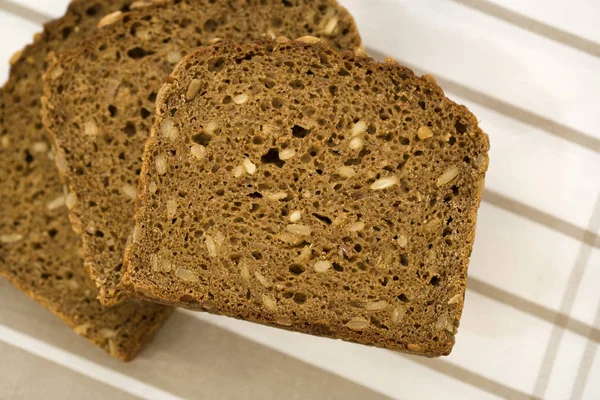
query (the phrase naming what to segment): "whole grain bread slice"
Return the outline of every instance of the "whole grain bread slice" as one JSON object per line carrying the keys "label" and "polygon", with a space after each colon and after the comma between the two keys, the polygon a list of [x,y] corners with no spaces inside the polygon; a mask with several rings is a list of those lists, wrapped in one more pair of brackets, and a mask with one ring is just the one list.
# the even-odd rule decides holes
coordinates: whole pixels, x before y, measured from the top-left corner
{"label": "whole grain bread slice", "polygon": [[186,0],[173,3],[169,2],[137,10],[129,14],[114,14],[103,20],[103,33],[55,60],[46,75],[45,123],[58,145],[57,166],[68,179],[71,191],[78,200],[70,210],[71,221],[83,238],[85,261],[99,290],[100,301],[107,305],[120,301],[119,286],[124,248],[130,232],[143,147],[152,126],[155,97],[168,74],[185,53],[219,38],[226,38],[241,42],[253,40],[266,32],[300,37],[311,32],[320,36],[335,49],[356,48],[361,42],[352,18],[335,0],[249,0]]}
{"label": "whole grain bread slice", "polygon": [[226,42],[194,52],[180,62],[158,95],[154,131],[145,148],[132,241],[126,251],[123,284],[143,298],[197,310],[203,310],[283,328],[430,356],[449,355],[462,311],[468,263],[474,238],[476,217],[487,166],[488,136],[479,128],[475,117],[464,107],[451,102],[430,77],[422,78],[392,60],[378,64],[359,51],[338,54],[310,37],[294,41],[282,38],[241,46]]}
{"label": "whole grain bread slice", "polygon": [[140,349],[142,345],[163,322],[169,314],[169,308],[139,301],[132,301],[113,308],[104,308],[96,298],[96,288],[86,271],[82,260],[79,237],[74,233],[68,220],[66,207],[73,199],[66,195],[53,161],[54,153],[41,121],[39,100],[43,92],[42,76],[48,52],[69,48],[93,31],[102,15],[117,10],[126,9],[131,1],[115,0],[111,1],[83,0],[72,2],[65,16],[46,25],[44,32],[35,36],[35,42],[13,56],[9,80],[0,91],[0,215],[0,275],[59,317],[79,334],[116,357],[125,360],[131,359]]}

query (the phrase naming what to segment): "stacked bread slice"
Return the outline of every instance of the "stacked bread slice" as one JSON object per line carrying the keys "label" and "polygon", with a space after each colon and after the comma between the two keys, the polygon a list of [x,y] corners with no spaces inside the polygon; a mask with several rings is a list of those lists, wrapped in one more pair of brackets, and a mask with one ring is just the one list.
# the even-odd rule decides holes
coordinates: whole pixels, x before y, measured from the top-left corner
{"label": "stacked bread slice", "polygon": [[[103,306],[105,293],[115,294],[110,283],[119,280],[119,270],[111,270],[99,275],[94,268],[96,255],[87,256],[85,269],[80,241],[87,238],[80,229],[75,212],[70,215],[73,226],[68,221],[68,210],[78,209],[84,201],[91,208],[94,201],[101,205],[98,212],[105,208],[104,196],[90,197],[69,189],[70,176],[59,177],[65,149],[56,150],[42,123],[40,100],[43,94],[43,75],[49,59],[80,49],[108,38],[122,43],[120,28],[133,29],[131,53],[123,56],[141,62],[148,55],[148,81],[139,81],[146,91],[156,93],[176,60],[170,42],[181,46],[181,50],[190,49],[209,42],[217,34],[234,39],[248,38],[270,31],[294,35],[318,29],[335,46],[355,47],[360,42],[351,17],[333,1],[295,2],[288,7],[281,2],[273,3],[273,13],[267,15],[265,7],[254,7],[260,2],[210,1],[188,1],[74,0],[63,18],[46,24],[44,32],[35,37],[35,42],[12,57],[10,79],[0,92],[0,155],[3,161],[0,170],[0,275],[50,310],[80,334],[118,358],[126,360],[132,358],[171,312],[170,308],[133,299],[128,301],[122,296],[109,307]],[[145,102],[134,119],[140,132],[139,138],[121,143],[131,163],[139,162],[144,140],[150,128],[154,106],[153,99],[139,99]],[[106,254],[121,252],[127,234],[120,236],[107,229],[104,243]],[[114,105],[123,106],[123,92],[130,90],[131,98],[136,90],[126,80],[121,87],[103,87],[101,93],[108,100],[109,92],[118,97]],[[103,55],[98,62],[89,64],[88,72],[100,80],[106,72],[104,64],[110,60]],[[152,42],[151,49],[165,58],[150,60],[150,55],[140,53],[141,43]],[[83,127],[84,138],[92,139],[95,128],[89,123]],[[312,14],[312,21],[310,25],[298,16]],[[61,74],[55,69],[47,78],[52,79]],[[97,166],[98,156],[85,169]],[[107,179],[118,179],[118,174],[108,174]],[[99,229],[93,232],[97,239],[103,234]],[[77,169],[72,176],[79,176],[83,170]],[[130,206],[126,202],[112,209]],[[83,143],[78,150],[89,151]],[[220,27],[224,20],[228,21],[226,27]],[[330,19],[336,24],[325,26]],[[126,139],[131,134],[127,125]],[[109,137],[98,134],[104,141]],[[70,111],[57,109],[62,114]],[[230,13],[232,7],[239,9]]]}
{"label": "stacked bread slice", "polygon": [[[467,270],[487,163],[488,139],[469,110],[449,100],[431,77],[420,77],[392,60],[377,64],[360,49],[360,38],[352,17],[333,0],[187,0],[142,2],[94,17],[100,28],[88,38],[78,37],[68,46],[43,47],[39,54],[50,54],[41,100],[44,126],[53,139],[55,170],[45,168],[28,186],[34,194],[29,199],[17,183],[10,189],[17,199],[0,231],[7,243],[0,250],[12,258],[42,256],[17,244],[31,239],[18,214],[19,204],[51,195],[42,183],[48,174],[61,191],[50,204],[64,226],[67,207],[74,232],[57,235],[64,250],[67,237],[74,254],[81,238],[86,269],[75,266],[101,310],[116,310],[135,304],[135,317],[151,312],[163,316],[171,305],[215,313],[292,330],[429,356],[447,355],[451,351],[463,307]],[[25,142],[41,150],[35,135],[45,134],[39,123],[36,132],[24,130]],[[30,164],[27,152],[25,164],[14,164],[15,183]],[[29,271],[22,267],[13,275],[29,280]],[[69,310],[75,309],[68,300],[54,302]],[[56,170],[66,185],[63,193]]]}
{"label": "stacked bread slice", "polygon": [[182,60],[159,93],[154,129],[144,153],[133,235],[125,256],[123,285],[146,300],[227,315],[293,330],[431,356],[450,354],[462,310],[468,263],[487,161],[488,139],[466,107],[452,103],[432,80],[421,78],[394,62],[376,63],[359,51],[338,53],[313,38],[264,40],[245,46],[226,41],[197,51]]}
{"label": "stacked bread slice", "polygon": [[220,38],[243,42],[252,41],[267,32],[274,35],[303,36],[310,32],[318,34],[335,49],[355,48],[361,43],[351,16],[333,0],[284,2],[277,0],[261,1],[189,0],[177,2],[165,2],[137,9],[129,14],[116,13],[103,18],[101,34],[56,57],[46,75],[48,101],[45,122],[58,147],[57,166],[68,182],[70,193],[77,200],[70,209],[71,222],[82,238],[84,255],[88,269],[98,288],[100,302],[109,305],[119,303],[126,295],[119,287],[121,276],[124,247],[131,230],[137,184],[144,144],[150,133],[154,114],[154,101],[165,79],[180,59],[187,53]]}
{"label": "stacked bread slice", "polygon": [[42,77],[48,52],[68,49],[93,34],[102,15],[128,6],[129,1],[95,1],[85,0],[73,2],[64,17],[45,26],[44,32],[36,36],[33,43],[12,57],[9,81],[0,91],[0,194],[0,275],[55,314],[78,333],[116,357],[125,360],[132,358],[144,343],[169,315],[169,308],[137,301],[123,303],[113,308],[104,308],[97,299],[96,287],[84,268],[79,237],[73,232],[67,216],[67,207],[72,201],[66,194],[54,164],[55,153],[51,141],[43,127],[40,112],[40,98],[43,93]]}

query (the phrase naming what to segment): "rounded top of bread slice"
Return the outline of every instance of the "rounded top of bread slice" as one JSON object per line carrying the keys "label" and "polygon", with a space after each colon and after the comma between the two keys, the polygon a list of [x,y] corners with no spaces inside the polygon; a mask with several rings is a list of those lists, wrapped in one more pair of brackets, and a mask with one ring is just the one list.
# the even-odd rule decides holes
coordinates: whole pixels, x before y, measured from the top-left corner
{"label": "rounded top of bread slice", "polygon": [[58,146],[57,164],[79,201],[69,210],[73,226],[83,237],[85,260],[99,289],[101,302],[112,305],[119,300],[123,249],[130,231],[142,151],[152,125],[156,94],[173,68],[184,55],[200,46],[209,44],[221,38],[244,42],[253,41],[263,34],[301,36],[313,32],[335,49],[355,48],[361,43],[352,16],[334,0],[243,0],[186,0],[163,2],[136,9],[129,13],[110,13],[100,21],[99,34],[71,51],[58,55],[46,74],[46,94],[45,123]]}
{"label": "rounded top of bread slice", "polygon": [[474,236],[475,222],[487,163],[488,139],[469,110],[449,100],[431,78],[421,78],[392,60],[378,64],[359,51],[337,53],[311,36],[292,41],[284,37],[241,46],[227,41],[197,51],[182,60],[159,93],[153,136],[146,145],[133,239],[126,253],[124,284],[146,298],[196,309],[202,309],[285,328],[421,354],[440,355],[450,353],[462,308],[467,267]]}

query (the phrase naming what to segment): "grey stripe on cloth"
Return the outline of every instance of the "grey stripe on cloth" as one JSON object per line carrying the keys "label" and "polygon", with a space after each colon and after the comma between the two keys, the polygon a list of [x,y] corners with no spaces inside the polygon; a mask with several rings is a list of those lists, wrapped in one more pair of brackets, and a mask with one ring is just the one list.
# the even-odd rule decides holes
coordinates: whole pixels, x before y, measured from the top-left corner
{"label": "grey stripe on cloth", "polygon": [[569,222],[563,220],[551,214],[546,213],[535,208],[522,203],[514,199],[506,197],[499,193],[486,189],[483,195],[483,201],[493,205],[504,210],[523,217],[577,240],[585,243],[589,245],[600,249],[600,236],[588,230],[579,227]]}
{"label": "grey stripe on cloth", "polygon": [[483,0],[453,0],[457,3],[502,20],[511,24],[539,35],[556,42],[583,52],[595,57],[600,57],[600,44],[580,36],[563,30],[506,8]]}
{"label": "grey stripe on cloth", "polygon": [[[585,271],[586,267],[598,267],[596,266],[589,266],[589,262],[591,255],[592,247],[586,243],[582,243],[576,259],[575,264],[572,268],[565,292],[561,301],[560,314],[569,315],[575,301],[578,289]],[[545,394],[556,358],[562,339],[564,329],[555,321],[538,376],[533,395],[543,398]],[[600,232],[600,194],[597,198],[593,213],[588,226],[588,231],[593,232]]]}
{"label": "grey stripe on cloth", "polygon": [[[504,115],[527,125],[530,125],[547,133],[579,145],[595,152],[600,153],[600,139],[594,137],[570,127],[501,100],[448,79],[439,76],[435,76],[438,83],[444,90],[452,93],[474,103]],[[381,61],[387,56],[380,51],[372,48],[366,48],[367,53],[376,60]],[[404,60],[397,60],[402,64],[419,74],[426,73],[423,69],[409,63]]]}
{"label": "grey stripe on cloth", "polygon": [[41,25],[51,19],[52,17],[36,10],[30,8],[25,5],[19,4],[15,2],[7,0],[0,0],[0,10],[4,11],[34,23]]}
{"label": "grey stripe on cloth", "polygon": [[249,400],[254,399],[315,399],[340,400],[387,399],[387,397],[361,385],[237,335],[233,333],[180,312],[176,312],[158,332],[155,338],[132,363],[124,363],[113,359],[83,339],[77,338],[73,332],[56,318],[5,281],[0,279],[0,302],[2,306],[2,324],[49,344],[92,361],[97,364],[182,398],[223,399]]}
{"label": "grey stripe on cloth", "polygon": [[7,344],[0,341],[0,352],[1,356],[0,369],[0,399],[29,399],[62,400],[66,398],[76,399],[97,400],[109,399],[114,400],[129,400],[138,398],[127,393],[91,379],[69,369]]}
{"label": "grey stripe on cloth", "polygon": [[[599,347],[598,342],[600,342],[600,333],[595,338],[595,342],[592,337],[587,342],[578,370],[576,380],[572,389],[571,396],[571,400],[578,400],[583,399],[586,385],[589,378],[591,369]],[[595,326],[600,326],[600,305],[599,303],[597,310],[594,323]],[[595,265],[591,268],[600,268],[600,265]]]}
{"label": "grey stripe on cloth", "polygon": [[412,361],[428,368],[442,374],[447,375],[459,380],[464,383],[479,389],[496,396],[507,399],[516,400],[541,400],[540,398],[534,397],[526,393],[510,387],[504,384],[488,378],[482,375],[446,361],[438,359],[430,359],[422,357],[406,355],[401,355],[408,358]]}
{"label": "grey stripe on cloth", "polygon": [[469,291],[472,291],[491,299],[514,308],[522,312],[527,313],[540,319],[558,326],[586,338],[595,343],[600,343],[600,329],[596,328],[562,313],[553,310],[535,303],[478,279],[469,276],[467,287]]}

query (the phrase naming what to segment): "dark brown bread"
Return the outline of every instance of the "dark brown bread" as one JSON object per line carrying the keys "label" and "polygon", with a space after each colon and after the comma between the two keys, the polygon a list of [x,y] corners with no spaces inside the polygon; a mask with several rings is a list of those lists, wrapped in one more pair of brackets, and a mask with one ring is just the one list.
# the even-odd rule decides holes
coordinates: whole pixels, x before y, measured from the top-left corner
{"label": "dark brown bread", "polygon": [[86,0],[72,2],[65,17],[46,25],[45,31],[35,37],[35,42],[13,57],[9,81],[0,91],[0,214],[0,275],[55,314],[78,333],[116,357],[125,360],[131,359],[140,349],[142,345],[162,323],[169,314],[169,308],[135,301],[112,308],[104,308],[96,299],[96,289],[84,268],[78,236],[73,232],[67,216],[66,200],[60,179],[52,160],[54,154],[50,147],[50,141],[42,126],[39,99],[43,92],[42,76],[48,52],[69,48],[94,30],[100,17],[106,13],[127,7],[130,1],[97,1]]}
{"label": "dark brown bread", "polygon": [[317,33],[336,49],[355,48],[361,43],[351,16],[333,0],[249,0],[187,0],[144,8],[127,15],[114,15],[104,20],[103,24],[114,23],[104,27],[104,33],[57,59],[46,75],[46,90],[47,102],[45,122],[60,149],[57,159],[58,167],[69,180],[71,190],[79,199],[70,212],[72,222],[83,238],[85,261],[100,292],[100,300],[105,304],[113,304],[121,300],[119,286],[124,248],[130,231],[142,152],[152,125],[155,97],[166,77],[184,54],[217,38],[226,38],[238,41],[250,41],[269,31],[273,34],[285,34],[295,37],[304,35],[308,32]]}
{"label": "dark brown bread", "polygon": [[295,42],[281,37],[276,41],[265,39],[253,45],[238,46],[228,42],[198,51],[182,60],[158,95],[154,133],[145,148],[132,240],[126,252],[123,285],[137,292],[140,297],[197,310],[205,310],[274,326],[429,356],[449,355],[462,311],[468,263],[475,232],[476,215],[487,165],[488,139],[469,110],[448,100],[430,77],[420,78],[391,59],[382,65],[357,52],[336,53],[309,37]]}

